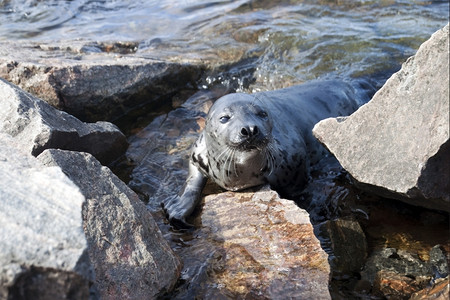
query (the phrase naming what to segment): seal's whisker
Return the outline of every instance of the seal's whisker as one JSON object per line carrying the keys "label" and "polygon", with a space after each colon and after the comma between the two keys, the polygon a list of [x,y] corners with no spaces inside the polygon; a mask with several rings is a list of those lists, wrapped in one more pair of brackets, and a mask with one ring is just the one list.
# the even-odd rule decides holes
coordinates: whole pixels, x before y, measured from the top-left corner
{"label": "seal's whisker", "polygon": [[231,154],[233,150],[231,149],[227,149],[226,153],[224,154],[225,156],[225,158],[223,166],[223,178],[227,178],[228,176],[227,172],[229,173],[229,170],[227,171],[227,164],[231,158]]}
{"label": "seal's whisker", "polygon": [[233,164],[234,172],[236,177],[240,177],[238,175],[236,164],[236,156],[235,158],[236,154],[236,150],[234,150],[233,153]]}

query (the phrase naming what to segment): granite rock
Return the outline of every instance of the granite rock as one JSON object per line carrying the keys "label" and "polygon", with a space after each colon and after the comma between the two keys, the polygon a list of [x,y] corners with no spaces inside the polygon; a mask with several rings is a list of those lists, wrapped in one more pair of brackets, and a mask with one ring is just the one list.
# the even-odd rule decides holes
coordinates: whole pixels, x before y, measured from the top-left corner
{"label": "granite rock", "polygon": [[23,91],[18,87],[0,78],[0,132],[4,132],[14,137],[22,148],[34,156],[38,155],[46,149],[53,148],[89,152],[103,163],[108,163],[115,159],[126,150],[128,144],[124,135],[116,126],[108,122],[85,123],[65,112],[59,111],[45,102]]}
{"label": "granite rock", "polygon": [[328,256],[320,246],[319,240],[315,237],[308,213],[299,207],[292,201],[280,198],[277,193],[267,187],[255,192],[228,192],[206,196],[201,216],[202,227],[198,234],[204,237],[209,244],[209,260],[204,268],[211,271],[203,278],[197,274],[200,279],[198,283],[203,286],[204,291],[199,293],[211,299],[220,295],[233,298],[270,299],[330,299],[328,287],[330,276],[330,268],[328,262]]}
{"label": "granite rock", "polygon": [[0,43],[0,77],[5,79],[19,86],[26,91],[44,100],[53,106],[69,113],[84,121],[113,120],[140,106],[153,102],[162,102],[161,99],[185,87],[196,87],[195,83],[200,77],[204,68],[202,64],[194,65],[182,62],[172,62],[155,58],[151,55],[136,55],[137,44],[129,43],[102,44],[85,41],[63,41],[58,43],[37,44],[32,42]]}
{"label": "granite rock", "polygon": [[371,101],[347,118],[327,119],[318,123],[313,130],[315,137],[329,149],[363,189],[379,194],[384,197],[399,199],[414,205],[446,211],[450,211],[450,170],[449,111],[449,25],[437,32],[420,47],[416,54],[405,62],[400,71],[394,74],[374,96]]}
{"label": "granite rock", "polygon": [[87,253],[88,249],[87,242],[83,231],[82,206],[85,202],[85,198],[78,189],[57,166],[45,167],[39,161],[24,150],[21,145],[8,135],[0,132],[0,295],[0,299],[88,299],[90,293],[89,289],[94,277]]}
{"label": "granite rock", "polygon": [[172,290],[180,274],[181,264],[163,237],[151,214],[133,191],[129,188],[106,167],[102,166],[94,157],[87,153],[50,149],[37,156],[39,160],[46,165],[51,166],[55,165],[60,167],[79,188],[87,200],[83,208],[83,220],[84,228],[89,247],[89,255],[95,274],[96,289],[102,299],[149,299],[156,298],[159,294]]}

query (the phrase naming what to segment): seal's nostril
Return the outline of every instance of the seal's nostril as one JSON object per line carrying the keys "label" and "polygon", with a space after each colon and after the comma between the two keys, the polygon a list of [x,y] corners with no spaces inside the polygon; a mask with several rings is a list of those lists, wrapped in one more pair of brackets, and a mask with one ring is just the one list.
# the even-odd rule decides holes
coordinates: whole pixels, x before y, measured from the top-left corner
{"label": "seal's nostril", "polygon": [[249,134],[248,130],[246,128],[242,128],[241,130],[241,134],[244,136],[248,136]]}
{"label": "seal's nostril", "polygon": [[257,126],[253,126],[255,127],[251,128],[252,135],[254,135],[258,134],[258,127]]}

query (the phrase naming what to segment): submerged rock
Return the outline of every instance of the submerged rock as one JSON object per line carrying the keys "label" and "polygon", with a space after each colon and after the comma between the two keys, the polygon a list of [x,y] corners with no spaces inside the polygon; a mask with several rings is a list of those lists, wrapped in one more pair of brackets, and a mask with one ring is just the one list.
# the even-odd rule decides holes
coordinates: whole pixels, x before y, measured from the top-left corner
{"label": "submerged rock", "polygon": [[[444,278],[448,278],[448,264],[446,255],[438,244],[430,250],[427,261],[422,260],[416,255],[403,250],[399,250],[392,248],[387,248],[375,251],[369,258],[366,263],[361,275],[362,280],[369,282],[373,285],[373,293],[387,298],[404,299],[409,299],[413,294],[418,292],[427,287],[432,283],[436,284]],[[429,290],[421,292],[423,296],[431,291]]]}
{"label": "submerged rock", "polygon": [[22,146],[9,136],[0,132],[0,294],[0,299],[88,299],[90,285],[94,279],[91,271],[91,267],[87,253],[87,242],[83,232],[82,209],[86,199],[78,189],[58,167],[46,167],[24,150]]}
{"label": "submerged rock", "polygon": [[103,163],[108,163],[115,159],[125,151],[128,145],[125,137],[116,126],[108,122],[84,123],[65,112],[59,111],[45,102],[24,91],[0,78],[0,132],[5,132],[14,137],[21,147],[32,155],[36,156],[46,149],[53,148],[89,152]]}
{"label": "submerged rock", "polygon": [[107,168],[102,166],[91,154],[51,149],[44,152],[37,158],[47,166],[58,165],[80,189],[87,201],[83,207],[83,220],[85,232],[89,246],[89,256],[95,272],[96,287],[102,299],[147,299],[156,298],[158,294],[172,290],[180,274],[181,264],[164,239],[150,213],[134,192],[130,189]]}
{"label": "submerged rock", "polygon": [[327,251],[330,256],[330,262],[332,266],[333,276],[338,277],[354,272],[356,273],[362,270],[367,254],[367,243],[365,235],[361,227],[357,221],[350,218],[331,220],[316,225],[316,235],[322,237],[322,247],[329,251]]}
{"label": "submerged rock", "polygon": [[383,271],[391,271],[404,276],[408,276],[412,278],[419,277],[428,277],[430,280],[432,276],[431,270],[428,263],[419,259],[417,255],[414,255],[403,250],[399,250],[392,248],[386,248],[374,252],[369,258],[362,273],[362,278],[372,283],[375,281],[378,272]]}
{"label": "submerged rock", "polygon": [[415,293],[411,296],[410,300],[448,300],[448,298],[450,294],[450,282],[449,277],[437,281],[430,287],[428,287],[420,291]]}
{"label": "submerged rock", "polygon": [[407,60],[400,71],[393,75],[375,95],[372,100],[346,119],[329,119],[319,122],[313,130],[314,135],[333,153],[342,165],[364,189],[386,197],[399,199],[411,204],[450,212],[450,164],[449,117],[449,25],[438,31],[420,47],[415,56]]}
{"label": "submerged rock", "polygon": [[427,282],[427,278],[416,278],[409,276],[390,271],[382,270],[377,273],[377,275],[374,284],[375,293],[388,299],[409,299],[412,294],[420,290],[426,286]]}

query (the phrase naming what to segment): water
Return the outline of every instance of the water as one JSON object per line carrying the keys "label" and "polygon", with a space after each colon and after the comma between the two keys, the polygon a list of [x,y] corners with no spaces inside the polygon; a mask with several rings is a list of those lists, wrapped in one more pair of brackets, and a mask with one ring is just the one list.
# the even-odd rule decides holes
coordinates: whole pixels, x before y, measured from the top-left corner
{"label": "water", "polygon": [[[138,44],[135,55],[175,60],[181,57],[193,62],[216,61],[217,67],[207,71],[194,89],[204,90],[207,98],[213,100],[222,94],[233,90],[250,92],[280,88],[317,78],[337,77],[349,80],[365,78],[368,90],[378,89],[391,74],[434,32],[447,24],[449,17],[449,1],[367,0],[353,1],[349,0],[203,1],[199,0],[129,1],[110,1],[0,0],[0,42],[25,40],[43,43],[62,40],[113,41],[132,42]],[[388,246],[413,251],[426,259],[429,249],[437,243],[448,244],[448,229],[442,226],[448,223],[448,217],[398,204],[386,204],[377,198],[373,199],[353,188],[345,178],[345,172],[333,163],[328,163],[313,175],[313,181],[305,191],[304,200],[316,199],[308,208],[315,224],[350,215],[357,216],[367,236],[370,251]],[[130,183],[147,200],[162,194],[160,188],[172,192],[182,183],[186,171],[184,158],[190,145],[198,133],[187,126],[198,127],[196,121],[202,113],[176,111],[166,105],[154,122],[155,112],[141,116],[138,124],[128,124],[131,156],[141,150],[150,140],[154,149],[143,154],[149,162],[139,178]],[[163,218],[157,201],[149,204],[163,232],[185,263],[182,280],[177,288],[181,299],[184,293],[196,295],[189,287],[202,283],[204,274],[198,270],[206,267],[197,262],[210,255],[195,232],[186,233],[173,231]],[[357,279],[351,278],[345,281],[333,278],[332,285],[335,298],[348,298],[358,294],[354,289]],[[184,91],[177,101],[182,103],[196,91]],[[122,169],[133,171],[134,165],[122,165]],[[173,131],[179,131],[185,139],[180,139]],[[427,225],[433,218],[439,221]]]}
{"label": "water", "polygon": [[[154,1],[100,1],[78,0],[71,1],[3,0],[0,4],[0,40],[13,40],[26,39],[40,42],[62,40],[127,41],[139,42],[138,53],[159,56],[166,52],[173,56],[187,56],[201,59],[211,53],[233,61],[245,58],[253,58],[250,63],[239,66],[227,77],[209,76],[202,84],[208,87],[216,83],[231,84],[235,89],[252,91],[273,89],[320,77],[340,76],[349,78],[369,76],[376,87],[380,86],[389,74],[398,69],[401,62],[407,57],[413,55],[420,44],[432,33],[448,22],[449,1],[399,0],[372,1],[328,0],[226,1],[176,0]],[[251,79],[242,79],[245,72],[253,74]]]}

